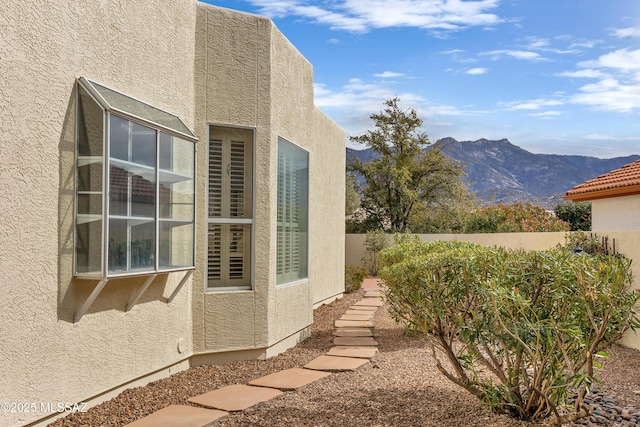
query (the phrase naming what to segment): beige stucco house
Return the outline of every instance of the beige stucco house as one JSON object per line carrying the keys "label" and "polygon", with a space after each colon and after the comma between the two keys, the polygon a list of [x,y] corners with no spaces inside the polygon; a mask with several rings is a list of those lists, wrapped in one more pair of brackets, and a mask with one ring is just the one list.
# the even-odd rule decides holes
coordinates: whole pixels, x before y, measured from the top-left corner
{"label": "beige stucco house", "polygon": [[565,194],[564,199],[576,202],[585,201],[592,201],[592,231],[610,230],[623,231],[640,231],[640,160],[622,166],[622,167],[587,181],[574,187]]}
{"label": "beige stucco house", "polygon": [[224,9],[190,0],[47,2],[28,0],[0,4],[0,192],[3,202],[0,211],[0,284],[4,296],[0,301],[0,402],[33,403],[28,411],[0,412],[1,426],[40,425],[52,420],[57,402],[99,402],[123,390],[198,364],[268,357],[296,344],[309,334],[313,307],[340,297],[344,288],[344,132],[313,105],[313,68],[267,18]]}

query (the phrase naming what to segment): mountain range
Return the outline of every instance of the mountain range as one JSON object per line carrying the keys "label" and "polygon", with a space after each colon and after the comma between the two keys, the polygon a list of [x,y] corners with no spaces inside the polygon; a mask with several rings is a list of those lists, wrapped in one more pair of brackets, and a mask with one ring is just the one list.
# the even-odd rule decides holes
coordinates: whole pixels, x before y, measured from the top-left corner
{"label": "mountain range", "polygon": [[[543,154],[532,153],[513,144],[507,139],[495,140],[479,139],[475,141],[458,141],[448,136],[425,148],[425,150],[440,148],[447,155],[464,163],[466,175],[465,179],[474,193],[486,204],[509,204],[517,202],[529,202],[551,210],[559,203],[563,201],[562,196],[574,186],[639,159],[640,155],[634,155],[604,159],[586,156]],[[378,156],[371,149],[357,150],[347,148],[347,161],[355,156],[365,163]]]}

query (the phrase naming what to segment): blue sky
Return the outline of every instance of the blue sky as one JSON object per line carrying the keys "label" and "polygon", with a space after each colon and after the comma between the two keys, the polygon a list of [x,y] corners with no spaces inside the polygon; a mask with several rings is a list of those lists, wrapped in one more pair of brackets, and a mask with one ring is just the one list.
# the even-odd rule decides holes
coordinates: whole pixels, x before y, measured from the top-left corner
{"label": "blue sky", "polygon": [[338,0],[323,1],[303,0],[208,0],[213,5],[269,16],[281,31],[314,66],[315,103],[351,135],[360,134],[373,125],[369,115],[382,109],[384,99],[399,96],[403,107],[417,109],[431,141],[450,136],[459,140],[494,139],[508,138],[512,143],[535,153],[576,154],[606,158],[640,153],[640,1],[634,0]]}

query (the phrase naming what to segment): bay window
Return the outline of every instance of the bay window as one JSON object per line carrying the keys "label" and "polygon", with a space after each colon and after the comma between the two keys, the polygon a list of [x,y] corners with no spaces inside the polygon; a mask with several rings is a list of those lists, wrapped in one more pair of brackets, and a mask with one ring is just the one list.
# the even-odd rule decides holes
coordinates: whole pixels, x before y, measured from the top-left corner
{"label": "bay window", "polygon": [[78,86],[76,188],[75,274],[80,277],[104,278],[137,274],[149,274],[194,268],[195,164],[195,137],[178,117],[81,77]]}

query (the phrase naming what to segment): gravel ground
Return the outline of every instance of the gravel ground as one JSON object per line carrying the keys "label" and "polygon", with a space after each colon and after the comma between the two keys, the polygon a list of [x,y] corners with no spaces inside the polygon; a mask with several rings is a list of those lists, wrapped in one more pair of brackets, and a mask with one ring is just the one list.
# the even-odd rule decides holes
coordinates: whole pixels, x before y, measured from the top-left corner
{"label": "gravel ground", "polygon": [[[381,307],[375,317],[375,336],[380,345],[378,353],[371,363],[354,372],[337,373],[298,390],[232,415],[216,422],[211,426],[338,426],[342,427],[361,426],[381,427],[408,426],[526,426],[530,427],[549,426],[549,422],[537,423],[521,422],[504,415],[494,414],[480,407],[476,399],[444,378],[436,369],[428,346],[423,339],[403,335],[401,328],[391,320],[385,309]],[[171,404],[186,404],[186,399],[224,386],[246,382],[274,372],[303,365],[328,351],[332,346],[334,323],[351,305],[362,298],[364,292],[360,291],[315,310],[311,337],[294,348],[268,360],[238,362],[225,365],[196,367],[142,387],[126,390],[114,399],[97,406],[84,413],[73,414],[49,424],[54,427],[107,426],[123,426]],[[599,386],[599,393],[614,397],[619,406],[640,408],[640,396],[634,393],[640,386],[640,352],[615,345],[609,352],[611,356],[598,376],[605,382]]]}

